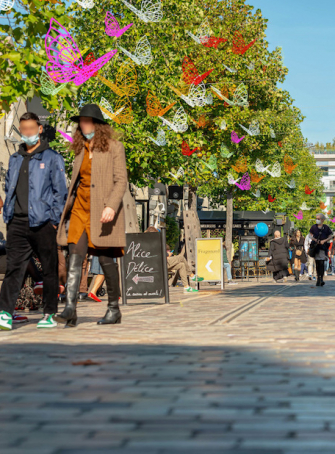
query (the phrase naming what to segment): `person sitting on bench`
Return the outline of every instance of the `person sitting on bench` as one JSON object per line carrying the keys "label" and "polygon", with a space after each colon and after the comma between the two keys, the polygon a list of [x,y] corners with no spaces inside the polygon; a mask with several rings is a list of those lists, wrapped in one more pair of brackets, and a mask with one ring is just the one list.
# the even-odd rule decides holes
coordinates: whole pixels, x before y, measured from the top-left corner
{"label": "person sitting on bench", "polygon": [[187,276],[190,275],[190,279],[195,282],[195,281],[200,282],[204,280],[204,279],[200,277],[196,277],[192,272],[188,263],[183,255],[181,254],[174,256],[171,250],[170,246],[167,245],[167,261],[168,271],[173,270],[178,271],[184,288],[184,293],[189,293],[198,292],[198,289],[194,289],[189,286]]}

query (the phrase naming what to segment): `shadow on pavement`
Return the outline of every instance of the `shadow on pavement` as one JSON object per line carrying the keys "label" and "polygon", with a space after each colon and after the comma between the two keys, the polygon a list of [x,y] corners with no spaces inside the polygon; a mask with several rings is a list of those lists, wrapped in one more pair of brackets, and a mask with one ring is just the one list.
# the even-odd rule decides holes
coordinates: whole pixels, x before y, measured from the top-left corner
{"label": "shadow on pavement", "polygon": [[[108,454],[166,454],[216,453],[237,454],[329,454],[334,452],[335,426],[335,369],[326,357],[317,357],[311,352],[280,351],[250,347],[193,347],[177,345],[91,345],[39,344],[6,345],[2,342],[0,384],[1,454]],[[73,365],[91,360],[95,365]]]}

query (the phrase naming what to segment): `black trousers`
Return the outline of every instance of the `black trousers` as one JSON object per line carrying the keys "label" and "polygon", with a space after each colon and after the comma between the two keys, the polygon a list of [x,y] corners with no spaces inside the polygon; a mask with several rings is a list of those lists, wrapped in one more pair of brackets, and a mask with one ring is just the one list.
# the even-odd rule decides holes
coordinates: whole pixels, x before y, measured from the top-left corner
{"label": "black trousers", "polygon": [[44,314],[52,314],[57,313],[59,284],[58,279],[58,258],[56,238],[56,230],[50,222],[39,227],[33,228],[29,228],[29,222],[15,218],[8,224],[7,231],[7,240],[6,244],[7,260],[6,274],[1,288],[0,297],[0,310],[13,314],[18,296],[22,286],[28,263],[32,253],[35,252],[41,262],[43,275],[43,294]]}
{"label": "black trousers", "polygon": [[[77,244],[69,243],[69,255],[75,254],[81,256],[83,261],[85,258],[87,253],[90,255],[99,256],[99,262],[103,270],[106,279],[108,296],[113,301],[118,299],[120,295],[119,276],[118,270],[118,266],[114,257],[115,253],[112,248],[101,248],[93,249],[88,247],[88,240],[87,233],[84,231],[79,240]],[[105,275],[108,271],[109,276]]]}
{"label": "black trousers", "polygon": [[316,266],[317,276],[321,278],[325,277],[324,276],[325,268],[325,261],[323,260],[315,260]]}

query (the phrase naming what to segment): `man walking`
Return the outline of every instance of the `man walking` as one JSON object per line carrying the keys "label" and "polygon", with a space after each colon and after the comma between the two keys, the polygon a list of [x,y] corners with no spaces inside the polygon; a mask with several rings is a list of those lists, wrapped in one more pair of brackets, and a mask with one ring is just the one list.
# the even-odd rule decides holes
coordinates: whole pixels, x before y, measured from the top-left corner
{"label": "man walking", "polygon": [[67,192],[63,157],[49,147],[48,142],[40,138],[43,128],[36,114],[27,112],[20,119],[20,131],[24,144],[20,145],[19,150],[10,157],[5,188],[6,197],[3,216],[7,227],[7,241],[6,245],[7,259],[7,265],[5,277],[0,291],[0,329],[7,330],[12,330],[12,316],[15,308],[15,304],[21,288],[29,259],[33,251],[39,258],[42,266],[44,290],[43,294],[44,316],[38,323],[37,328],[52,328],[58,325],[53,319],[53,314],[57,313],[58,291],[59,286],[58,277],[58,259],[56,239],[56,231],[65,203]]}

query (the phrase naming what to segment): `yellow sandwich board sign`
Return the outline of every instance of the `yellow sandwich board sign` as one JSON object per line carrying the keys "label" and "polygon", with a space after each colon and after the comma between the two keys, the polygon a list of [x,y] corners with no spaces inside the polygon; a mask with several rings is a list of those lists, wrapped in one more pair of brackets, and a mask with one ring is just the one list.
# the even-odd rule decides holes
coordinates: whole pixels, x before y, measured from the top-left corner
{"label": "yellow sandwich board sign", "polygon": [[221,282],[221,288],[223,288],[223,268],[222,245],[222,238],[217,238],[201,239],[197,238],[196,241],[196,274],[204,278],[204,281],[213,282]]}

